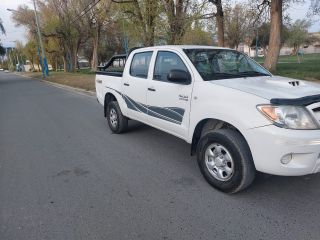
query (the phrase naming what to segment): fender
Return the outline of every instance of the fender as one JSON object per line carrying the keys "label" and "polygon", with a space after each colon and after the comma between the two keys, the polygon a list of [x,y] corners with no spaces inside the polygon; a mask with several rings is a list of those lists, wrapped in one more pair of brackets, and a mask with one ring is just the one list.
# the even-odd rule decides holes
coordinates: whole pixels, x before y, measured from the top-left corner
{"label": "fender", "polygon": [[104,115],[106,118],[106,105],[105,107],[106,101],[106,96],[109,94],[113,95],[116,100],[119,104],[120,109],[123,114],[123,115],[127,116],[127,106],[123,97],[122,93],[119,91],[115,89],[108,87],[105,86],[106,90],[105,94],[104,95]]}

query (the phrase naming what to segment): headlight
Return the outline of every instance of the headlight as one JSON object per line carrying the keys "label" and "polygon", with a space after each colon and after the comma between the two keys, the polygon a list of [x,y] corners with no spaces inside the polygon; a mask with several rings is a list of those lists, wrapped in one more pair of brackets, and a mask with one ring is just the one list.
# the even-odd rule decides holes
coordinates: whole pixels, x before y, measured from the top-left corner
{"label": "headlight", "polygon": [[270,120],[277,126],[290,129],[318,129],[319,127],[317,123],[306,109],[306,108],[299,106],[284,106],[262,105],[258,105],[257,107],[260,112]]}

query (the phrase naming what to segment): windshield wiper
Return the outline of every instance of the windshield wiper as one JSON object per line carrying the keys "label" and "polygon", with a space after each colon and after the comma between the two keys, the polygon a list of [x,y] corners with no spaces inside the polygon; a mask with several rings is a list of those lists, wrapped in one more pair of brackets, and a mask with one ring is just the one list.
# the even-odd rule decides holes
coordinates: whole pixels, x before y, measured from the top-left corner
{"label": "windshield wiper", "polygon": [[243,72],[239,72],[239,75],[243,75],[254,76],[258,75],[259,76],[270,76],[269,74],[256,71],[247,71]]}
{"label": "windshield wiper", "polygon": [[227,73],[220,73],[204,74],[200,73],[200,74],[203,78],[205,81],[216,80],[228,79],[235,78],[243,77],[242,75]]}
{"label": "windshield wiper", "polygon": [[248,71],[246,72],[240,72],[232,74],[233,73],[222,73],[224,72],[218,73],[206,74],[199,72],[202,77],[205,81],[216,80],[228,79],[237,78],[249,77],[260,76],[271,76],[268,74],[255,71]]}

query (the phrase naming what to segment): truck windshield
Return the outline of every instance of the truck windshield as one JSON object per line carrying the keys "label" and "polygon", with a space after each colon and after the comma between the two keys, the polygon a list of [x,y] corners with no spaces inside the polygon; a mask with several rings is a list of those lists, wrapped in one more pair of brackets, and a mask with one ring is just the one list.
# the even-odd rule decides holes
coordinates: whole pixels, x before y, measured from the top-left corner
{"label": "truck windshield", "polygon": [[233,78],[251,77],[262,76],[271,76],[270,73],[254,61],[245,55],[241,53],[234,50],[220,49],[184,49],[184,51],[191,61],[199,73],[205,81],[214,80]]}

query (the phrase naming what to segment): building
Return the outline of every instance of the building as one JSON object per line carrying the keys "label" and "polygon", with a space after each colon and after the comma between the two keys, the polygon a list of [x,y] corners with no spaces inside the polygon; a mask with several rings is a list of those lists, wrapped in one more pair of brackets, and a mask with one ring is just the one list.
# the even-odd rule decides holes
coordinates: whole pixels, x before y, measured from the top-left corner
{"label": "building", "polygon": [[[310,39],[314,39],[310,43],[306,43],[301,46],[300,47],[300,51],[304,54],[314,54],[319,53],[320,55],[320,32],[315,32],[317,33],[310,33]],[[239,44],[239,45],[237,50],[246,54],[251,57],[255,57],[256,53],[255,46],[251,47],[243,43]],[[293,48],[286,45],[283,45],[281,49],[280,50],[280,55],[291,55],[292,53]],[[260,47],[258,47],[258,56],[261,57],[265,55],[267,50]]]}

